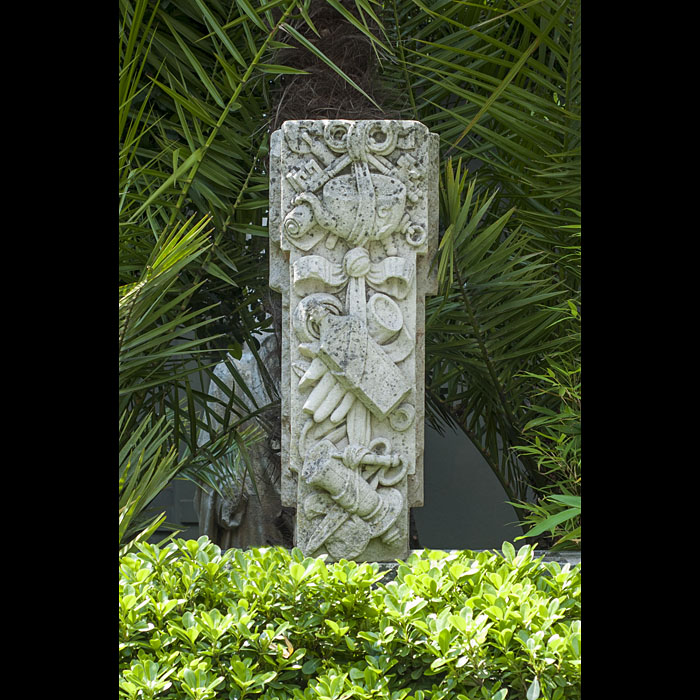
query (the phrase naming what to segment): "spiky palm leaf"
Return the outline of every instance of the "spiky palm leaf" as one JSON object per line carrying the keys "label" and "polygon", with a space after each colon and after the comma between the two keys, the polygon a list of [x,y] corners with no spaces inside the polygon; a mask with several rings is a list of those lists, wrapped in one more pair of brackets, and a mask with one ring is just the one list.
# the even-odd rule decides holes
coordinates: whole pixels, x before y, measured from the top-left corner
{"label": "spiky palm leaf", "polygon": [[[542,388],[534,376],[554,358],[566,355],[570,366],[580,363],[579,328],[570,324],[570,304],[580,310],[580,72],[580,0],[490,0],[481,2],[392,0],[381,15],[390,32],[396,62],[384,77],[405,89],[404,116],[421,120],[440,135],[444,178],[441,187],[441,227],[443,234],[440,252],[441,295],[428,301],[426,337],[428,404],[433,420],[441,419],[460,427],[479,448],[513,501],[532,499],[532,491],[545,483],[533,455],[512,449],[527,442],[521,431],[534,415],[529,407]],[[451,165],[446,159],[458,155],[469,171]]]}
{"label": "spiky palm leaf", "polygon": [[[215,364],[229,352],[239,355],[242,343],[265,322],[258,295],[266,274],[260,248],[246,240],[260,233],[267,202],[259,161],[267,140],[259,119],[264,108],[264,94],[253,83],[265,83],[263,59],[273,38],[264,20],[270,13],[252,16],[245,1],[225,8],[219,3],[122,0],[120,7],[120,189],[119,208],[120,308],[119,331],[120,453],[120,547],[151,534],[163,518],[147,514],[148,503],[176,476],[196,477],[216,487],[223,456],[235,444],[245,456],[246,435],[238,428],[264,406],[251,411],[239,395],[249,391],[235,371],[236,391],[230,392],[224,406],[213,405],[205,392]],[[200,431],[224,417],[223,426],[207,443],[197,444]],[[230,300],[224,314],[216,294],[224,288]],[[231,25],[224,35],[221,25],[227,22]]]}
{"label": "spiky palm leaf", "polygon": [[528,486],[537,485],[538,473],[536,467],[523,458],[525,473],[510,448],[519,442],[521,429],[528,418],[524,405],[534,390],[522,372],[538,365],[547,354],[563,347],[569,340],[555,332],[560,311],[547,305],[562,295],[562,283],[551,276],[551,266],[543,255],[528,251],[529,238],[521,225],[512,230],[513,208],[490,223],[487,217],[496,195],[477,191],[478,177],[468,181],[468,173],[448,160],[442,188],[442,220],[447,228],[440,244],[440,266],[438,272],[441,294],[429,301],[426,328],[427,371],[430,378],[429,403],[440,413],[445,413],[469,436],[493,468],[512,500],[526,498]]}

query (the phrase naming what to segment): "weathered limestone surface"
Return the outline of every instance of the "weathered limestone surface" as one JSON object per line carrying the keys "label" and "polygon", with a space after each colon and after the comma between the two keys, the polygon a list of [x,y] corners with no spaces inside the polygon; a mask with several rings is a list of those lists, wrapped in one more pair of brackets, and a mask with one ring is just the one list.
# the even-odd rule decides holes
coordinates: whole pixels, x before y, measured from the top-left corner
{"label": "weathered limestone surface", "polygon": [[424,296],[437,292],[435,270],[429,270],[437,249],[438,207],[438,138],[419,122],[387,120],[304,120],[286,122],[271,137],[270,172],[270,285],[282,294],[283,315],[281,384],[282,390],[282,505],[296,507],[295,543],[308,555],[328,554],[328,560],[389,561],[407,556],[409,549],[409,508],[423,505],[424,333]]}

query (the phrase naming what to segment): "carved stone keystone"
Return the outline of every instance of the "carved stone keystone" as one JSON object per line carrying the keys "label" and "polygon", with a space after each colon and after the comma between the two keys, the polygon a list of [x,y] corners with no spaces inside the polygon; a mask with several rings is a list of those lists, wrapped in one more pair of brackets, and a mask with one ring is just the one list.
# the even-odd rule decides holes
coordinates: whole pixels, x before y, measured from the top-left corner
{"label": "carved stone keystone", "polygon": [[436,271],[430,269],[437,250],[438,208],[438,137],[419,122],[390,120],[289,120],[271,135],[270,168],[270,286],[282,294],[282,505],[296,508],[295,544],[307,555],[328,554],[328,560],[391,561],[409,554],[409,508],[423,505],[424,369],[424,296],[436,293]]}

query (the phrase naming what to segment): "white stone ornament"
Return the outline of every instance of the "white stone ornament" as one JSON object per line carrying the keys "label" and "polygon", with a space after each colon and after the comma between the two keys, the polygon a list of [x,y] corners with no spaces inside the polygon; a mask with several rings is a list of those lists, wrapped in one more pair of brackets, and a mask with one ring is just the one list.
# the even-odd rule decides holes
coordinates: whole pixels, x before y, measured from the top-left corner
{"label": "white stone ornament", "polygon": [[307,555],[327,554],[330,560],[390,561],[409,555],[409,508],[423,505],[424,333],[424,296],[437,293],[433,261],[437,248],[438,208],[438,137],[419,122],[391,120],[305,120],[285,122],[271,137],[270,170],[270,285],[282,294],[282,504],[296,508],[295,544]]}

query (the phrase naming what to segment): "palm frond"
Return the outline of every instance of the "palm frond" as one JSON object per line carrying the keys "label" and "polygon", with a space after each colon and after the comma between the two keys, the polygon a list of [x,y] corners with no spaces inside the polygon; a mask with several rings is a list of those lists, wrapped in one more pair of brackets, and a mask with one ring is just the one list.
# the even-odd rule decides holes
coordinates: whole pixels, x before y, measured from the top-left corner
{"label": "palm frond", "polygon": [[521,226],[511,227],[514,216],[513,208],[492,221],[488,216],[496,195],[480,187],[477,178],[468,178],[460,162],[455,166],[448,160],[441,190],[442,217],[446,230],[441,242],[438,275],[440,295],[428,300],[426,315],[426,347],[428,383],[434,397],[429,406],[440,403],[482,452],[510,495],[524,498],[529,485],[538,479],[537,469],[524,458],[515,459],[509,447],[520,442],[520,434],[529,414],[523,408],[534,387],[526,381],[522,371],[540,366],[546,355],[565,345],[568,339],[556,333],[556,324],[561,312],[553,303],[567,293],[561,282],[550,274],[552,265],[540,255],[528,251],[528,237]]}
{"label": "palm frond", "polygon": [[147,513],[150,502],[175,476],[199,475],[205,482],[221,456],[235,444],[245,454],[246,441],[241,432],[243,424],[260,411],[241,398],[248,389],[240,376],[226,389],[227,417],[220,433],[198,445],[199,434],[215,419],[207,388],[214,380],[213,368],[229,353],[237,357],[251,334],[270,324],[261,301],[266,282],[265,249],[260,243],[267,203],[264,158],[267,146],[265,94],[270,61],[283,22],[298,8],[298,2],[264,3],[257,7],[245,0],[225,5],[215,0],[120,0],[119,304],[120,484],[120,545],[150,535],[162,520]]}

